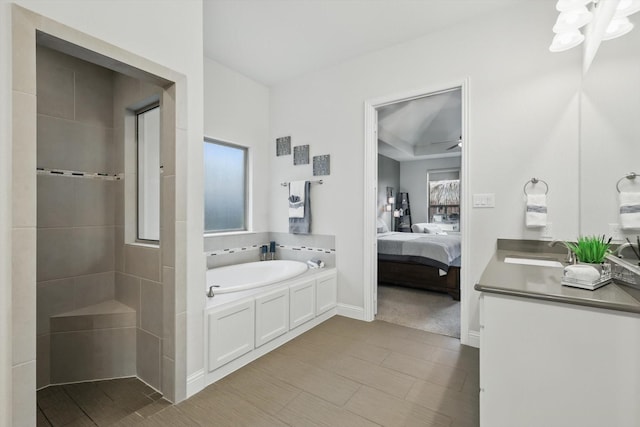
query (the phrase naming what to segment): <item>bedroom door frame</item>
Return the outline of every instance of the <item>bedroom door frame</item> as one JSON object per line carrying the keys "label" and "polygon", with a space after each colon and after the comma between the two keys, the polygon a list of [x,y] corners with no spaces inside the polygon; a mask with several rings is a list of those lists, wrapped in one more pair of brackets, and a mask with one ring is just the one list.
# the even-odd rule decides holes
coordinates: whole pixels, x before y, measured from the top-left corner
{"label": "bedroom door frame", "polygon": [[378,156],[378,137],[377,109],[384,106],[414,99],[457,88],[461,89],[462,138],[463,142],[461,157],[461,213],[460,217],[461,239],[461,275],[460,279],[461,305],[461,343],[473,345],[477,340],[469,336],[469,325],[468,300],[470,293],[470,256],[469,252],[470,244],[469,219],[470,215],[469,170],[469,143],[470,139],[468,113],[469,77],[460,80],[365,101],[364,106],[365,119],[364,178],[363,252],[364,256],[363,268],[364,286],[364,320],[373,321],[377,310],[377,246],[376,231]]}

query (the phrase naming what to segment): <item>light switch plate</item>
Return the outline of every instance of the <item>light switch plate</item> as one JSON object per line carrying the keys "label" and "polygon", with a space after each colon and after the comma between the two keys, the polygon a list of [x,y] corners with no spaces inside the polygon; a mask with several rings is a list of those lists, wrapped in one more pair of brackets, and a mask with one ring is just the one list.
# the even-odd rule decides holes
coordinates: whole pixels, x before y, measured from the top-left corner
{"label": "light switch plate", "polygon": [[473,207],[478,208],[491,208],[495,207],[495,193],[484,193],[482,194],[473,194]]}

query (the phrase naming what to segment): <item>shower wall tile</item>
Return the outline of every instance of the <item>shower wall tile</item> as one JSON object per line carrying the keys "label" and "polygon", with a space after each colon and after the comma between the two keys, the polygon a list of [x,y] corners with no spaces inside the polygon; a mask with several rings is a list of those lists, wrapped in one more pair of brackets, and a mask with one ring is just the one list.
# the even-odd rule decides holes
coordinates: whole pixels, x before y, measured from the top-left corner
{"label": "shower wall tile", "polygon": [[162,137],[161,146],[161,161],[165,176],[170,176],[175,175],[176,132],[175,107],[175,87],[173,86],[161,94],[161,133]]}
{"label": "shower wall tile", "polygon": [[176,305],[175,284],[175,271],[173,268],[163,267],[163,324],[162,341],[162,354],[173,359],[175,356],[175,325],[177,309]]}
{"label": "shower wall tile", "polygon": [[37,223],[39,228],[60,227],[70,227],[74,226],[74,206],[76,198],[75,190],[74,190],[76,178],[61,176],[37,175]]}
{"label": "shower wall tile", "polygon": [[36,110],[36,96],[17,92],[13,92],[12,130],[14,140],[22,142],[12,146],[12,200],[13,227],[34,227],[36,223],[36,179],[34,171],[36,167],[36,161],[35,156],[36,146],[34,142],[36,137],[36,127],[33,121]]}
{"label": "shower wall tile", "polygon": [[221,236],[206,236],[204,239],[204,251],[207,252],[232,248],[250,247],[253,245],[263,245],[269,241],[269,233],[263,232],[239,234]]}
{"label": "shower wall tile", "polygon": [[105,301],[115,299],[115,274],[112,270],[108,272],[82,276],[73,277],[74,289],[74,307],[79,308],[99,303]]}
{"label": "shower wall tile", "polygon": [[141,328],[157,337],[161,338],[163,335],[163,313],[161,308],[163,307],[163,285],[160,283],[147,280],[141,280],[141,301],[140,305],[141,321]]}
{"label": "shower wall tile", "polygon": [[49,320],[50,316],[70,311],[76,308],[74,304],[74,286],[72,277],[64,279],[55,280],[37,283],[37,334],[39,335],[48,333],[50,329],[50,324]]}
{"label": "shower wall tile", "polygon": [[51,229],[38,229],[37,236],[37,282],[46,281],[74,276],[77,269],[76,266],[77,261],[73,259],[74,251],[74,237],[71,229],[66,229],[55,228]]}
{"label": "shower wall tile", "polygon": [[110,271],[114,270],[114,244],[113,227],[86,227],[82,228],[47,228],[38,229],[37,238],[37,281],[43,281]]}
{"label": "shower wall tile", "polygon": [[115,208],[114,191],[114,181],[87,179],[79,179],[74,180],[75,195],[74,210],[74,222],[76,227],[89,226],[105,226],[114,225]]}
{"label": "shower wall tile", "polygon": [[12,90],[36,95],[36,58],[34,46],[36,45],[35,34],[34,28],[41,26],[41,17],[25,9],[13,8],[12,12],[13,16],[13,24],[11,30],[13,50],[12,51]]}
{"label": "shower wall tile", "polygon": [[294,234],[275,232],[269,233],[270,240],[273,240],[280,244],[291,246],[300,246],[329,249],[335,249],[335,236],[329,235],[317,235],[319,234],[303,235]]}
{"label": "shower wall tile", "polygon": [[232,254],[218,255],[207,256],[207,269],[215,268],[230,265],[246,263],[251,262],[255,262],[260,261],[260,256],[259,258],[260,250],[246,250],[248,251],[237,252]]}
{"label": "shower wall tile", "polygon": [[160,339],[148,333],[141,329],[137,329],[137,374],[141,379],[154,388],[159,390],[161,387],[161,356]]}
{"label": "shower wall tile", "polygon": [[115,226],[114,229],[114,268],[116,272],[124,273],[124,226]]}
{"label": "shower wall tile", "polygon": [[164,394],[164,398],[172,402],[175,402],[175,361],[168,357],[164,356],[162,359],[162,369],[161,390]]}
{"label": "shower wall tile", "polygon": [[12,426],[32,426],[36,425],[36,408],[34,404],[36,401],[36,361],[32,361],[24,364],[17,365],[12,368],[12,393],[13,401]]}
{"label": "shower wall tile", "polygon": [[37,157],[38,167],[93,172],[115,173],[116,171],[113,165],[114,154],[112,150],[114,136],[112,129],[80,122],[61,119],[38,114],[37,138],[38,138]]}
{"label": "shower wall tile", "polygon": [[38,188],[37,195],[38,228],[59,227],[106,226],[114,224],[114,186],[116,182],[112,181],[98,180],[47,175],[37,175]]}
{"label": "shower wall tile", "polygon": [[101,126],[109,128],[113,128],[113,91],[114,87],[113,76],[113,72],[101,67],[88,67],[88,69],[80,70],[75,73],[75,119],[82,122]]}
{"label": "shower wall tile", "polygon": [[36,265],[35,259],[31,251],[36,241],[36,228],[25,228],[12,230],[13,253],[11,262],[13,290],[11,297],[12,311],[12,328],[13,332],[12,359],[14,365],[32,360],[36,350],[34,337],[36,333],[36,307],[33,303],[36,299],[36,275],[35,271]]}
{"label": "shower wall tile", "polygon": [[51,334],[51,383],[60,383],[111,378],[136,375],[136,327],[127,328],[101,329],[86,331],[55,333]]}
{"label": "shower wall tile", "polygon": [[164,223],[163,221],[163,226],[161,227],[160,232],[162,259],[162,266],[173,267],[175,266],[176,251],[175,236],[175,223]]}
{"label": "shower wall tile", "polygon": [[125,185],[123,180],[113,181],[113,195],[114,203],[113,207],[114,213],[114,225],[121,227],[124,227],[125,223],[124,212],[124,199],[125,195],[124,190]]}
{"label": "shower wall tile", "polygon": [[115,275],[115,299],[120,302],[136,310],[137,316],[137,320],[136,324],[139,328],[141,323],[140,318],[141,279],[137,277],[116,272]]}
{"label": "shower wall tile", "polygon": [[73,275],[83,275],[114,270],[114,227],[85,227],[72,229],[72,240],[73,238],[72,253]]}
{"label": "shower wall tile", "polygon": [[46,334],[37,336],[37,347],[36,360],[37,364],[36,369],[36,384],[37,388],[41,388],[50,384],[50,334]]}
{"label": "shower wall tile", "polygon": [[37,77],[38,113],[54,117],[71,120],[75,120],[75,107],[74,96],[75,74],[73,70],[56,65],[52,63],[48,63],[43,56],[39,56],[37,63]]}
{"label": "shower wall tile", "polygon": [[124,251],[125,259],[125,273],[131,274],[139,277],[158,282],[160,279],[160,249],[135,245],[125,245]]}

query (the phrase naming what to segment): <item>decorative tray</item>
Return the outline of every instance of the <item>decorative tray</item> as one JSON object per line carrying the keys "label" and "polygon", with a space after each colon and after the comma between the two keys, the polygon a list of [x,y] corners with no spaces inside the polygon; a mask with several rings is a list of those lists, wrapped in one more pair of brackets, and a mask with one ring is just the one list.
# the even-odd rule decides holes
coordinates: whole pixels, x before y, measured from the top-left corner
{"label": "decorative tray", "polygon": [[563,277],[561,281],[561,285],[567,286],[590,290],[594,290],[599,288],[611,282],[612,281],[611,274],[601,276],[598,280],[594,282],[588,281],[567,277]]}

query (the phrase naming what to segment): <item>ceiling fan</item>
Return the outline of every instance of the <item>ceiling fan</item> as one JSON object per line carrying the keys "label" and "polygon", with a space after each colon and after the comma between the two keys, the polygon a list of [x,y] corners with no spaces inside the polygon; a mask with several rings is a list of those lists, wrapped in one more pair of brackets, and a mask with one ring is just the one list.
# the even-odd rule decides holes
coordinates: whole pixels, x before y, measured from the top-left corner
{"label": "ceiling fan", "polygon": [[454,143],[454,145],[452,145],[448,148],[445,150],[451,150],[455,148],[461,148],[462,146],[462,138],[461,136],[456,140],[451,140],[435,142],[432,144],[439,144],[450,143]]}

